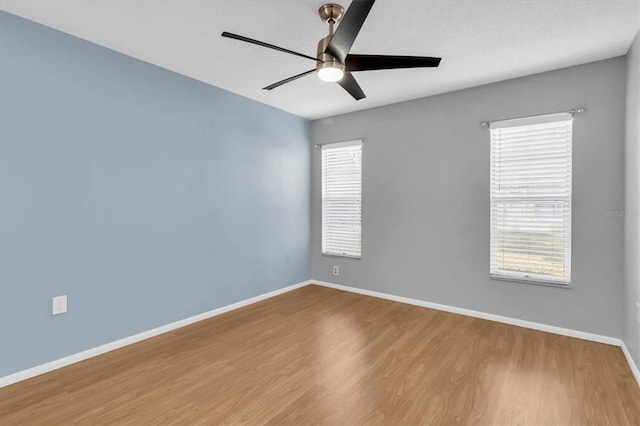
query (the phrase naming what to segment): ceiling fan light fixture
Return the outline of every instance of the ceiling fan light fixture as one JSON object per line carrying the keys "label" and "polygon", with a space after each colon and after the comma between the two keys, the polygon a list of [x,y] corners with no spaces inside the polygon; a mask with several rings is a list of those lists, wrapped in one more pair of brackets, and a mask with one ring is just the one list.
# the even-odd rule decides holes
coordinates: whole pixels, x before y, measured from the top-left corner
{"label": "ceiling fan light fixture", "polygon": [[336,82],[342,79],[344,75],[345,68],[343,64],[330,55],[325,53],[318,53],[318,60],[323,62],[318,62],[316,66],[318,76],[322,81],[329,82]]}
{"label": "ceiling fan light fixture", "polygon": [[327,67],[323,67],[318,70],[318,76],[322,81],[329,82],[335,82],[341,80],[344,75],[344,71],[338,67],[329,66]]}

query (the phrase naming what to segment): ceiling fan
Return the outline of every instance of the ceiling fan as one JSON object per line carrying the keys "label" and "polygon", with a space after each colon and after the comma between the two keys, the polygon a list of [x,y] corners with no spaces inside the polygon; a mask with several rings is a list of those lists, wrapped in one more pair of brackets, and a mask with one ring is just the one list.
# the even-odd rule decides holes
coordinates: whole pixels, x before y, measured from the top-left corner
{"label": "ceiling fan", "polygon": [[[265,90],[270,90],[315,72],[321,80],[329,82],[336,82],[346,90],[356,101],[366,97],[363,91],[351,73],[355,71],[361,71],[406,68],[438,67],[441,58],[433,57],[405,56],[373,55],[364,55],[350,54],[349,52],[375,0],[353,0],[345,14],[343,6],[333,3],[324,4],[319,10],[319,14],[322,20],[329,25],[329,35],[318,42],[317,56],[313,57],[274,45],[225,31],[222,36],[254,44],[316,61],[316,68],[293,76],[264,87]],[[334,31],[334,26],[339,23],[338,28]]]}

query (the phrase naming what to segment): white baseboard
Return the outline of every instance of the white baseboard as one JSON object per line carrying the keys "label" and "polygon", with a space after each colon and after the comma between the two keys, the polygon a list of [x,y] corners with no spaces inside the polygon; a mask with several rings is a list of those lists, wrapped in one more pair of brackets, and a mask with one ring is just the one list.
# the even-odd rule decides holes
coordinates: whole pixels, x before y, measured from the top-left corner
{"label": "white baseboard", "polygon": [[628,350],[623,340],[622,343],[621,347],[625,357],[632,371],[639,386],[640,386],[640,371],[638,367],[631,356],[630,352]]}
{"label": "white baseboard", "polygon": [[9,375],[0,378],[0,388],[79,362],[141,341],[224,313],[285,293],[312,283],[312,281],[305,281],[228,305],[200,314],[171,323],[109,343],[77,353]]}
{"label": "white baseboard", "polygon": [[503,316],[462,308],[430,302],[368,290],[316,280],[310,281],[314,284],[336,289],[394,301],[439,310],[503,323],[527,328],[571,337],[618,346],[622,346],[622,339],[590,333],[524,320]]}
{"label": "white baseboard", "polygon": [[345,291],[403,303],[459,314],[493,321],[551,333],[612,345],[620,347],[639,386],[640,386],[640,371],[630,354],[627,347],[622,339],[544,324],[467,309],[409,298],[337,284],[315,280],[311,280],[312,284]]}
{"label": "white baseboard", "polygon": [[280,289],[260,295],[162,326],[112,342],[15,373],[0,378],[0,388],[82,361],[141,341],[245,306],[312,284],[393,301],[469,316],[547,332],[611,345],[620,346],[639,385],[640,385],[640,372],[624,343],[621,339],[544,324],[462,308],[425,301],[342,285],[316,280],[309,280]]}

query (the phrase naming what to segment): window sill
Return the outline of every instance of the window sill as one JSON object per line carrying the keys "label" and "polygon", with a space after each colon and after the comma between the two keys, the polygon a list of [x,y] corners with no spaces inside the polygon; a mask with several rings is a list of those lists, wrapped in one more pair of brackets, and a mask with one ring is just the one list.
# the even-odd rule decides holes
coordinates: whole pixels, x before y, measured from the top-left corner
{"label": "window sill", "polygon": [[574,287],[569,283],[561,283],[550,281],[538,280],[522,278],[499,275],[490,274],[490,278],[493,280],[514,282],[528,284],[537,285],[556,288],[565,289],[571,289]]}
{"label": "window sill", "polygon": [[361,256],[354,256],[338,254],[330,253],[322,253],[322,256],[338,258],[342,258],[356,260],[361,260]]}

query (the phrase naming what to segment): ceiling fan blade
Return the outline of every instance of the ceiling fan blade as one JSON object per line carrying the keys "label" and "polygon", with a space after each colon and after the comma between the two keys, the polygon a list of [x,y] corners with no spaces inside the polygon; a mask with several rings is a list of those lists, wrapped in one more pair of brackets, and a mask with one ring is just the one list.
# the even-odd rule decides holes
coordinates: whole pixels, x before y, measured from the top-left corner
{"label": "ceiling fan blade", "polygon": [[351,4],[339,24],[337,29],[334,34],[325,51],[343,63],[349,52],[367,16],[375,1],[376,0],[353,0]]}
{"label": "ceiling fan blade", "polygon": [[356,100],[362,99],[366,97],[363,91],[353,76],[350,72],[345,72],[345,73],[342,79],[337,82]]}
{"label": "ceiling fan blade", "polygon": [[288,78],[277,82],[263,88],[265,90],[271,90],[278,87],[282,85],[290,82],[316,71],[316,69],[313,69],[302,73]]}
{"label": "ceiling fan blade", "polygon": [[438,67],[442,58],[432,57],[404,56],[372,55],[350,55],[346,56],[345,65],[346,71],[356,71],[379,70],[390,69],[409,68],[432,67]]}
{"label": "ceiling fan blade", "polygon": [[231,33],[224,31],[221,36],[238,40],[250,43],[269,48],[286,53],[313,60],[319,62],[324,62],[320,60],[311,56],[306,55],[277,46],[246,37],[239,35]]}

